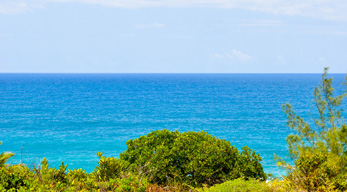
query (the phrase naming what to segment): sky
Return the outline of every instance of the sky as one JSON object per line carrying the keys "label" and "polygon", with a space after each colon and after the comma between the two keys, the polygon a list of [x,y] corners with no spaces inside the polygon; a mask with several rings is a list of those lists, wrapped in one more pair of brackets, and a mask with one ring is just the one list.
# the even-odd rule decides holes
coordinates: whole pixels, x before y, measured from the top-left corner
{"label": "sky", "polygon": [[0,73],[322,73],[325,66],[333,73],[347,73],[347,0],[175,0],[0,0]]}

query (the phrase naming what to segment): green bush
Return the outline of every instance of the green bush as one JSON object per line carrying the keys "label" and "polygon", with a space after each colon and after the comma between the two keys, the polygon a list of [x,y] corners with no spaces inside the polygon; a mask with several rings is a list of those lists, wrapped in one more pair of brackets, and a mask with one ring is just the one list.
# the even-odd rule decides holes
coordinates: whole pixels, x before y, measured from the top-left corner
{"label": "green bush", "polygon": [[26,189],[34,186],[34,177],[35,177],[34,173],[30,171],[30,169],[25,166],[21,165],[16,165],[18,166],[12,166],[4,167],[0,168],[0,191],[15,191],[18,189]]}
{"label": "green bush", "polygon": [[227,141],[213,137],[205,132],[187,132],[181,133],[177,131],[169,131],[165,129],[152,132],[147,135],[134,140],[127,141],[128,148],[125,152],[120,154],[120,159],[126,161],[130,164],[128,169],[146,176],[153,183],[163,184],[176,183],[174,182],[185,183],[194,186],[200,186],[203,184],[211,185],[225,181],[243,177],[247,177],[265,180],[266,176],[260,163],[262,159],[251,150],[247,148],[241,153]]}
{"label": "green bush", "polygon": [[115,157],[109,157],[103,156],[103,153],[99,152],[97,154],[99,158],[98,166],[96,168],[93,173],[93,174],[99,182],[100,181],[106,181],[110,179],[120,178],[122,173],[126,170],[127,164],[127,162],[120,159],[118,159]]}
{"label": "green bush", "polygon": [[256,179],[244,180],[243,178],[239,178],[234,180],[225,182],[221,184],[218,184],[210,188],[206,188],[201,191],[205,192],[267,192],[272,191],[267,185],[264,181],[254,180]]}

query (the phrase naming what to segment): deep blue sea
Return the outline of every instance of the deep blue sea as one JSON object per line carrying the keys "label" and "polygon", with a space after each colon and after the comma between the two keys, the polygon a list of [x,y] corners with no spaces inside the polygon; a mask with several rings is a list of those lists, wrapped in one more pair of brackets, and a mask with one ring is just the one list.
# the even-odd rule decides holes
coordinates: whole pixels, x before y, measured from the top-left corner
{"label": "deep blue sea", "polygon": [[[152,131],[162,129],[185,131],[207,131],[214,136],[230,141],[232,145],[240,148],[246,145],[260,154],[263,159],[262,163],[266,172],[278,174],[282,173],[275,165],[273,158],[274,153],[285,158],[287,152],[286,137],[291,131],[286,126],[286,117],[280,106],[285,103],[291,103],[296,111],[308,120],[312,121],[309,111],[314,117],[313,96],[313,91],[321,79],[321,74],[0,74],[0,139],[3,143],[0,147],[0,151],[11,151],[17,154],[10,162],[17,163],[22,161],[29,165],[37,165],[43,157],[47,157],[52,166],[57,166],[63,161],[68,164],[68,168],[82,168],[90,172],[96,167],[98,159],[96,153],[101,150],[108,156],[117,156],[126,149],[126,141],[146,134]],[[334,84],[338,91],[342,90],[341,82],[346,78],[344,74],[331,74],[334,78]]]}

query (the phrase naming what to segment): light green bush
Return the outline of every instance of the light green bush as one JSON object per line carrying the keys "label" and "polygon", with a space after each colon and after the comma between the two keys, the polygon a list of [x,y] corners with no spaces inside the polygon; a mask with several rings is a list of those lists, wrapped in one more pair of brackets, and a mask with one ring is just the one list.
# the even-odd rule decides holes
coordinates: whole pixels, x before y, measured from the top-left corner
{"label": "light green bush", "polygon": [[202,189],[203,192],[268,192],[272,191],[268,185],[263,181],[255,180],[256,179],[244,180],[243,178],[239,178],[234,180],[225,182],[221,184],[214,185],[213,187],[209,188]]}

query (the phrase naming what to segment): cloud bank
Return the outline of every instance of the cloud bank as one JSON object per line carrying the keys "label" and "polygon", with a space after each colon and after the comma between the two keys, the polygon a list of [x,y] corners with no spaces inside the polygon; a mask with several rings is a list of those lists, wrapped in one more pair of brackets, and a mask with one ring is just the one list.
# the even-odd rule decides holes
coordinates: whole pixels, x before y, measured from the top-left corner
{"label": "cloud bank", "polygon": [[5,14],[9,14],[25,12],[36,8],[40,8],[49,3],[72,3],[95,4],[112,7],[123,8],[136,8],[159,7],[207,7],[227,9],[233,9],[235,8],[247,10],[264,12],[279,15],[292,15],[314,17],[332,20],[342,20],[347,21],[347,0],[266,0],[2,0],[0,3],[0,13]]}

